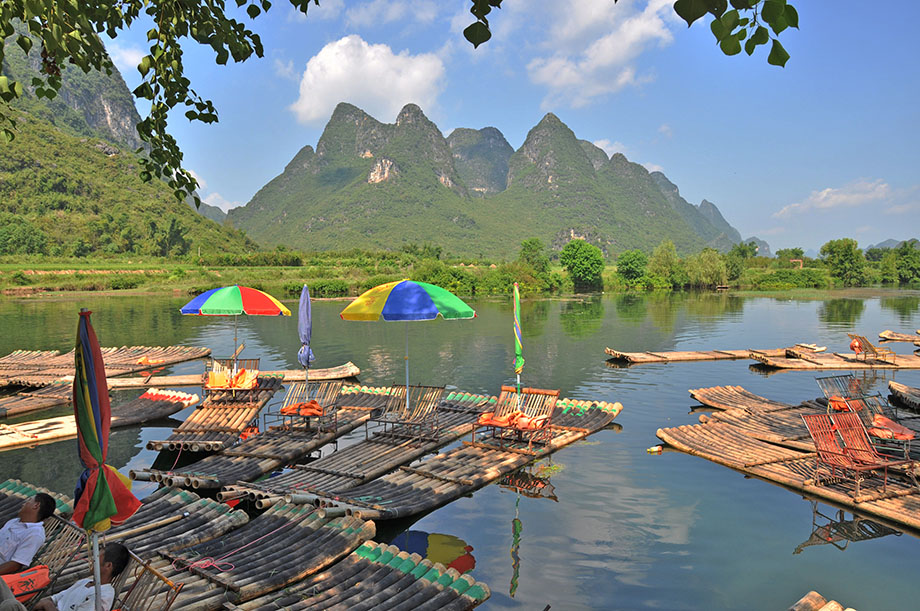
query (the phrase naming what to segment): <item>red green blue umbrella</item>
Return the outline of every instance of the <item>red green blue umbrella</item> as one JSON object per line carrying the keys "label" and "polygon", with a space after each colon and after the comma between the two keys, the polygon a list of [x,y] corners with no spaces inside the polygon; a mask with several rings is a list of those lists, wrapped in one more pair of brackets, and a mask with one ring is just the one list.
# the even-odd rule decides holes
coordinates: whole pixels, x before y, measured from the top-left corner
{"label": "red green blue umbrella", "polygon": [[78,438],[79,458],[85,469],[78,482],[74,495],[75,501],[73,519],[77,525],[91,533],[96,591],[96,608],[101,610],[98,540],[98,533],[107,530],[113,524],[119,524],[135,513],[140,506],[140,502],[130,491],[131,481],[109,465],[105,464],[108,448],[111,414],[105,369],[97,338],[90,322],[88,310],[81,310],[75,348],[75,371],[73,387],[73,402]]}
{"label": "red green blue umbrella", "polygon": [[434,562],[438,562],[449,568],[453,568],[462,574],[468,573],[475,568],[475,559],[472,554],[473,548],[464,541],[452,535],[415,530],[408,530],[398,535],[390,543],[409,553],[415,553]]}
{"label": "red green blue umbrella", "polygon": [[[358,297],[340,313],[342,319],[352,321],[375,321],[381,319],[388,321],[414,321],[433,320],[439,316],[448,320],[472,319],[476,316],[475,310],[447,290],[432,284],[407,279],[383,284],[370,289]],[[408,336],[408,324],[406,330],[406,386],[409,387]]]}
{"label": "red green blue umbrella", "polygon": [[233,285],[209,290],[195,297],[180,309],[180,313],[188,315],[221,316],[234,316],[234,350],[237,345],[236,317],[241,314],[252,315],[279,316],[291,316],[290,310],[274,297],[257,289],[237,285]]}

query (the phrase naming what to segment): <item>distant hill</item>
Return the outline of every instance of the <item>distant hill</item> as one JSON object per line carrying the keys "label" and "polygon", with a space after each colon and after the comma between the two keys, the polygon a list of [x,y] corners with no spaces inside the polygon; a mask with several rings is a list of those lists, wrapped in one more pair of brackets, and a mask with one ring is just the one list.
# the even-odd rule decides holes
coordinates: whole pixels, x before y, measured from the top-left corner
{"label": "distant hill", "polygon": [[918,238],[911,238],[907,240],[902,240],[888,239],[874,245],[868,245],[863,249],[866,250],[873,248],[887,249],[891,249],[900,247],[905,241],[909,241],[914,243],[915,247],[918,242]]}
{"label": "distant hill", "polygon": [[752,242],[756,244],[758,248],[757,252],[757,256],[766,257],[773,257],[769,244],[767,242],[756,237],[751,237],[743,240],[745,244]]}
{"label": "distant hill", "polygon": [[[146,184],[138,177],[138,160],[134,151],[141,145],[135,127],[139,119],[130,93],[117,71],[110,75],[94,72],[86,74],[71,65],[63,71],[61,92],[53,101],[40,100],[28,92],[15,106],[17,125],[15,141],[0,148],[0,254],[30,254],[74,255],[131,253],[174,256],[199,251],[203,253],[252,250],[258,246],[239,231],[223,226],[197,213],[194,208],[177,201],[166,184],[156,180]],[[6,46],[5,68],[28,85],[40,45],[35,45],[28,59],[15,44]]]}
{"label": "distant hill", "polygon": [[651,174],[619,153],[609,159],[603,150],[577,137],[556,115],[548,114],[530,131],[521,147],[515,152],[497,128],[456,129],[446,139],[417,105],[404,106],[394,125],[381,123],[357,107],[343,103],[337,106],[314,150],[307,144],[287,165],[282,173],[260,189],[247,205],[229,211],[228,220],[265,245],[283,244],[295,248],[335,249],[357,247],[396,249],[408,243],[436,243],[454,255],[514,258],[523,240],[536,236],[557,250],[574,237],[583,237],[609,253],[633,248],[652,249],[664,239],[671,239],[681,253],[695,252],[708,245],[725,250],[741,238],[709,201],[697,207],[681,199],[676,187],[660,173]]}

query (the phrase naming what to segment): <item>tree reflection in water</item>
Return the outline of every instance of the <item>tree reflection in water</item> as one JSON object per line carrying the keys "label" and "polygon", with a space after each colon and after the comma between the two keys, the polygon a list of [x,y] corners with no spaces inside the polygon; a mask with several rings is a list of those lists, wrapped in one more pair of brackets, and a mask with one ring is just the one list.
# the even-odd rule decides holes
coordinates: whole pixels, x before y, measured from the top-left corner
{"label": "tree reflection in water", "polygon": [[560,314],[561,326],[566,335],[575,339],[587,337],[594,334],[601,328],[605,311],[601,295],[592,295],[576,301],[568,301],[563,304]]}
{"label": "tree reflection in water", "polygon": [[865,305],[864,300],[851,298],[837,298],[823,301],[818,311],[818,317],[820,321],[831,326],[849,327],[856,323],[863,314],[865,310]]}

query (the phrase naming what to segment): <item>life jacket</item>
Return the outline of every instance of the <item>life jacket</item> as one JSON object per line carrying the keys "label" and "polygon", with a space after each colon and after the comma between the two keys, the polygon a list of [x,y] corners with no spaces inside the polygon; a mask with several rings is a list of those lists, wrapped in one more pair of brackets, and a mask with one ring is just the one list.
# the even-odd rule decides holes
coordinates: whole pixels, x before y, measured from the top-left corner
{"label": "life jacket", "polygon": [[51,583],[49,568],[45,565],[39,565],[18,573],[3,575],[2,578],[13,593],[16,599],[21,603],[25,603],[37,594]]}

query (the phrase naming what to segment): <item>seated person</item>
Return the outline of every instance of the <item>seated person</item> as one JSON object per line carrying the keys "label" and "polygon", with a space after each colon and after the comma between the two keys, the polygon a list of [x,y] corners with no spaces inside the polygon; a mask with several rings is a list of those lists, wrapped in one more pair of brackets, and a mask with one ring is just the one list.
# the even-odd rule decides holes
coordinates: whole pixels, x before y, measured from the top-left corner
{"label": "seated person", "polygon": [[[33,611],[95,611],[95,587],[91,578],[85,578],[78,581],[62,592],[42,599],[33,607]],[[107,611],[111,610],[115,597],[115,592],[111,583],[126,567],[130,559],[128,549],[121,544],[112,542],[106,545],[100,552],[100,576],[102,608]],[[0,584],[0,611],[26,611],[26,607],[14,599],[6,586]]]}
{"label": "seated person", "polygon": [[7,521],[0,530],[0,575],[13,574],[28,568],[31,564],[34,557],[45,541],[45,533],[43,521],[54,513],[56,506],[56,502],[49,494],[39,493],[25,501],[19,511],[18,517]]}

